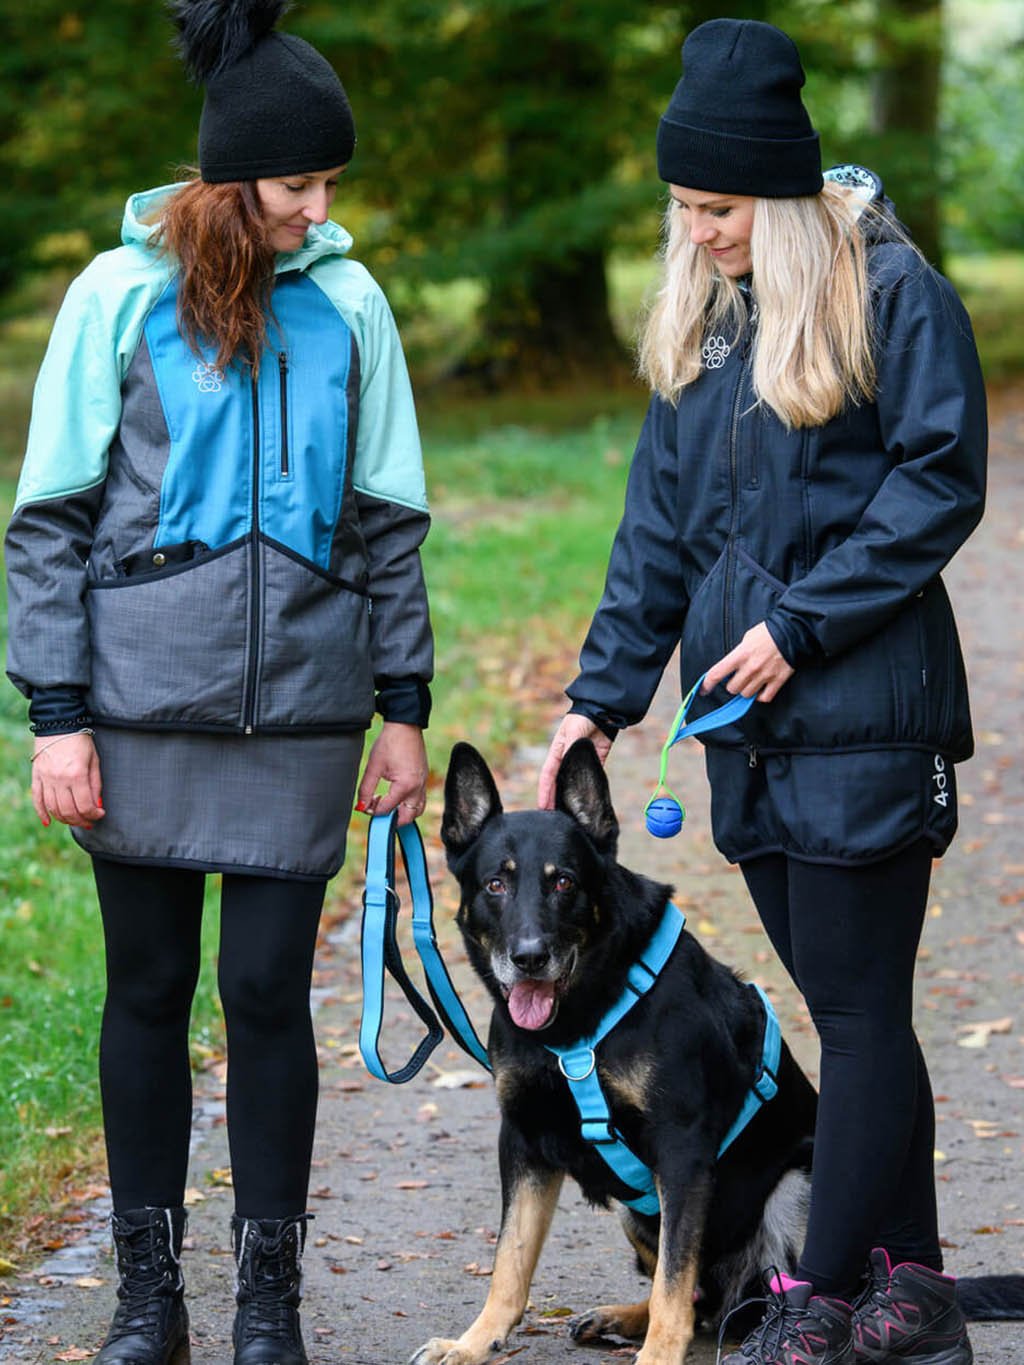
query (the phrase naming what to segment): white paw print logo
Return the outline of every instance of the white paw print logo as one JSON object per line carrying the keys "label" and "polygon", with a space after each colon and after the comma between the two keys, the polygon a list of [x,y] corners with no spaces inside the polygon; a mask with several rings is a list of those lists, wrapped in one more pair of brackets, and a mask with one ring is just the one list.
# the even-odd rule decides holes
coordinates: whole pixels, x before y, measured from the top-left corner
{"label": "white paw print logo", "polygon": [[192,379],[202,393],[215,393],[221,390],[225,375],[212,363],[199,361],[192,373]]}
{"label": "white paw print logo", "polygon": [[708,337],[702,347],[702,357],[706,369],[716,369],[721,368],[730,352],[731,348],[723,336],[716,335]]}

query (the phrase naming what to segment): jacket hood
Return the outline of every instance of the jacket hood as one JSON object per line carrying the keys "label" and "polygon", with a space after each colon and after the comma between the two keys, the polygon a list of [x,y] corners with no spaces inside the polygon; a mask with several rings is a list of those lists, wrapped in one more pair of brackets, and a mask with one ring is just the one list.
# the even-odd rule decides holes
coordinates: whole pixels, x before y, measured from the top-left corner
{"label": "jacket hood", "polygon": [[864,206],[870,206],[872,211],[863,221],[864,241],[870,246],[885,242],[910,242],[910,234],[899,219],[892,201],[885,193],[881,177],[869,168],[853,163],[835,165],[824,173],[824,180],[853,190]]}
{"label": "jacket hood", "polygon": [[[352,235],[343,227],[329,219],[324,224],[311,226],[301,247],[295,252],[279,253],[274,267],[278,273],[294,269],[302,270],[323,257],[347,254],[353,245]],[[121,237],[123,244],[148,247],[150,238],[159,220],[159,210],[164,202],[188,182],[180,182],[133,194],[127,200],[122,222]]]}

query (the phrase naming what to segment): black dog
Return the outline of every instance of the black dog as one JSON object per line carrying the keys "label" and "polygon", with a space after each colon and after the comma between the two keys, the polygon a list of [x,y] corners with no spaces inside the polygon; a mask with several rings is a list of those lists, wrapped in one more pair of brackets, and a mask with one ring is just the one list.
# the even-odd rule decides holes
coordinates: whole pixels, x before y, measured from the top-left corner
{"label": "black dog", "polygon": [[[579,1113],[548,1044],[568,1044],[588,1036],[625,988],[627,971],[643,952],[666,909],[671,890],[616,863],[618,827],[603,771],[591,743],[581,740],[565,756],[558,778],[556,811],[504,814],[494,780],[480,755],[466,743],[455,746],[448,773],[442,834],[450,867],[462,887],[458,919],[472,964],[495,998],[488,1046],[502,1115],[500,1150],[503,1214],[489,1294],[481,1315],[457,1341],[433,1339],[417,1351],[411,1365],[477,1365],[498,1351],[526,1308],[531,1280],[566,1173],[574,1177],[590,1201],[602,1205],[634,1195],[581,1135]],[[783,1042],[777,1092],[718,1160],[718,1150],[761,1069],[764,1014],[759,997],[684,930],[657,981],[601,1044],[596,1061],[615,1129],[655,1174],[661,1216],[623,1209],[624,1230],[653,1286],[647,1303],[596,1307],[576,1322],[572,1334],[581,1341],[613,1334],[645,1340],[637,1360],[645,1365],[680,1365],[693,1334],[695,1311],[712,1321],[759,1288],[763,1266],[792,1273],[805,1229],[816,1094]]]}

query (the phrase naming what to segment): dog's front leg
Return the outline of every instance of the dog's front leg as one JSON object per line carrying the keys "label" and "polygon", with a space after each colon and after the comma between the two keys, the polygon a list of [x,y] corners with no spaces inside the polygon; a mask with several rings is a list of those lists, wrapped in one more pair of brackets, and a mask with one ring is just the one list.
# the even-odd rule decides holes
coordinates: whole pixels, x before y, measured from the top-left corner
{"label": "dog's front leg", "polygon": [[481,1365],[500,1349],[511,1331],[521,1319],[527,1304],[532,1277],[554,1213],[563,1180],[563,1173],[538,1170],[506,1158],[506,1144],[502,1143],[503,1213],[488,1296],[480,1315],[458,1340],[433,1339],[420,1348],[412,1358],[410,1365]]}
{"label": "dog's front leg", "polygon": [[694,1297],[697,1285],[700,1246],[711,1190],[711,1173],[689,1161],[682,1170],[661,1169],[657,1183],[661,1212],[658,1258],[649,1303],[649,1325],[643,1347],[636,1358],[636,1365],[682,1365],[694,1332]]}

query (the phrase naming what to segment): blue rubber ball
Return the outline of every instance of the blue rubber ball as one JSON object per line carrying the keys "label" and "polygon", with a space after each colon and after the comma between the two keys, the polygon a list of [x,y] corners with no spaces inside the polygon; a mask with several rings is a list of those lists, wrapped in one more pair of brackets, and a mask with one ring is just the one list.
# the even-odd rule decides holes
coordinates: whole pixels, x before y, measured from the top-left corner
{"label": "blue rubber ball", "polygon": [[649,833],[657,838],[668,838],[677,835],[682,828],[684,813],[678,802],[670,797],[659,797],[651,801],[646,811],[646,826]]}

